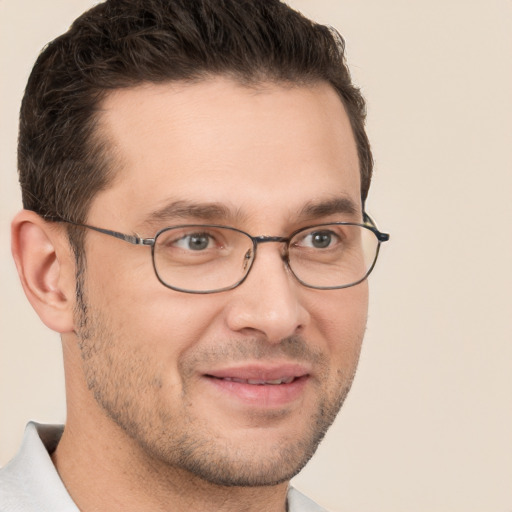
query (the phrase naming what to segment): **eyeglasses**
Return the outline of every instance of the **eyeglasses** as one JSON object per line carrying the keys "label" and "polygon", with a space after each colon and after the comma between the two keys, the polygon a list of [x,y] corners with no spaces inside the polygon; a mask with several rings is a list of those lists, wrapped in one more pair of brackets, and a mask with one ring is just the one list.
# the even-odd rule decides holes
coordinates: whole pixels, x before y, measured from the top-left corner
{"label": "eyeglasses", "polygon": [[304,286],[321,290],[340,289],[356,285],[366,279],[375,266],[381,243],[389,240],[389,235],[379,231],[370,217],[364,213],[364,224],[341,222],[322,224],[305,227],[295,231],[289,237],[269,236],[253,236],[237,228],[220,225],[209,225],[191,224],[168,227],[159,230],[153,238],[143,238],[58,218],[50,218],[46,220],[63,222],[93,230],[122,240],[135,245],[150,246],[154,270],[158,279],[164,286],[180,292],[202,294],[221,292],[233,289],[243,283],[253,266],[259,243],[283,243],[282,259],[294,277]]}

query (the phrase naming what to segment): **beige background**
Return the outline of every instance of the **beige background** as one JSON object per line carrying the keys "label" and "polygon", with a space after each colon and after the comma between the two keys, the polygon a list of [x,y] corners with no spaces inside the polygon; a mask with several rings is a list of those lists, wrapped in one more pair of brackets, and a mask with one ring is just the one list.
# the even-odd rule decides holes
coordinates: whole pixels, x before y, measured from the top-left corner
{"label": "beige background", "polygon": [[[393,235],[371,280],[372,301],[367,335],[356,383],[340,417],[311,463],[294,483],[335,512],[473,512],[512,511],[512,71],[512,0],[294,0],[289,3],[319,20],[337,27],[347,39],[348,58],[355,78],[368,98],[370,135],[376,157],[376,174],[368,206],[381,227]],[[64,30],[75,17],[94,2],[87,0],[0,0],[0,109],[0,302],[0,465],[15,453],[26,421],[63,422],[65,414],[59,338],[40,323],[23,296],[9,253],[9,220],[20,206],[15,159],[17,112],[24,84],[40,47]]]}

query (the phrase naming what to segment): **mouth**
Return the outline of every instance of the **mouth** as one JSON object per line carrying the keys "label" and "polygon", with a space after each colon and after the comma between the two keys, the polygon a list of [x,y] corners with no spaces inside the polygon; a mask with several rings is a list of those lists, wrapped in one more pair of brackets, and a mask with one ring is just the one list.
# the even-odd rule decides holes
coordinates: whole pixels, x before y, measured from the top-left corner
{"label": "mouth", "polygon": [[271,408],[282,407],[300,399],[310,378],[309,370],[301,365],[286,365],[277,367],[268,367],[250,366],[218,370],[203,374],[204,379],[213,386],[216,392],[216,398],[224,398],[231,401],[261,408]]}
{"label": "mouth", "polygon": [[[272,385],[289,384],[299,377],[284,377],[277,379],[270,380],[256,379],[241,379],[233,377],[227,377],[222,379],[223,380],[245,384],[256,385]],[[218,377],[210,376],[213,378],[217,378]]]}

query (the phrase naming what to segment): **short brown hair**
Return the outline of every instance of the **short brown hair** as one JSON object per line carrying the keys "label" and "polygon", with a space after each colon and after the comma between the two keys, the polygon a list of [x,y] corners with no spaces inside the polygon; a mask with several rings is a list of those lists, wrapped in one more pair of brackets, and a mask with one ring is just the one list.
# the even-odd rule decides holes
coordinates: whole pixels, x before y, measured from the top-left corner
{"label": "short brown hair", "polygon": [[365,103],[359,91],[352,83],[345,61],[343,39],[334,29],[314,23],[278,0],[107,0],[86,12],[75,21],[67,32],[48,44],[40,54],[29,78],[21,108],[18,154],[18,163],[24,207],[47,217],[56,217],[84,223],[91,200],[98,191],[108,186],[114,172],[109,162],[108,143],[100,141],[95,129],[99,104],[109,91],[148,82],[195,81],[216,75],[227,75],[243,83],[256,84],[267,81],[307,84],[322,81],[330,83],[341,97],[351,123],[357,145],[361,176],[361,196],[364,204],[370,184],[373,162],[365,128]]}

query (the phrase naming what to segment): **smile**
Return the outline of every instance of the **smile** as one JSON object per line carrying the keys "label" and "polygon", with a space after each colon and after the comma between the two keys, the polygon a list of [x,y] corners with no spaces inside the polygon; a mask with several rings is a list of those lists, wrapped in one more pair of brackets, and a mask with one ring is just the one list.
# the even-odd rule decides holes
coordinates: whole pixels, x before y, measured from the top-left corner
{"label": "smile", "polygon": [[291,363],[273,365],[251,364],[235,367],[211,370],[203,373],[203,380],[213,392],[212,399],[237,407],[241,406],[259,409],[273,409],[285,407],[302,400],[308,387],[311,376],[311,368],[307,365]]}
{"label": "smile", "polygon": [[[244,384],[255,385],[272,385],[289,384],[294,381],[296,377],[293,376],[289,377],[284,377],[276,379],[269,380],[257,379],[244,379],[233,377],[226,377],[222,378],[222,380]],[[214,378],[219,378],[215,377],[211,376]]]}

